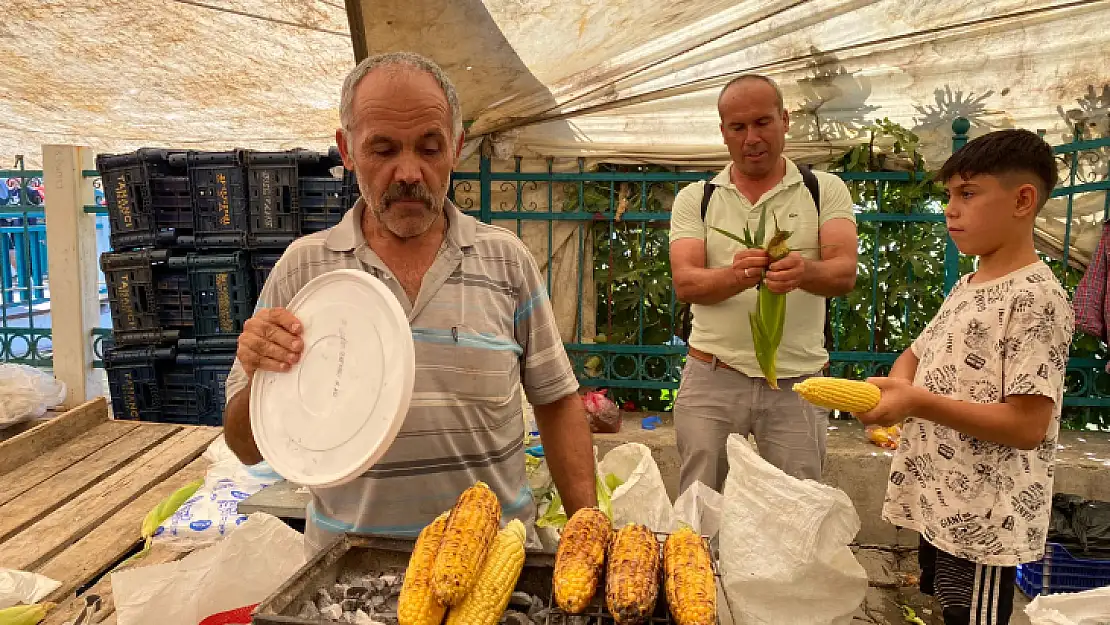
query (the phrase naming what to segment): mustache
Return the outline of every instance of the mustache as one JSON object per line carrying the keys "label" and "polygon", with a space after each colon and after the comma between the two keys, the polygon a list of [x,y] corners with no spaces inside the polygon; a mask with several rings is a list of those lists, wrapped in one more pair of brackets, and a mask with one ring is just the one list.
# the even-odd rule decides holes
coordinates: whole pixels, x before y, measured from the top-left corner
{"label": "mustache", "polygon": [[395,182],[390,184],[382,196],[382,205],[387,207],[394,202],[399,201],[420,201],[430,208],[434,205],[434,199],[429,189],[422,183],[415,183]]}

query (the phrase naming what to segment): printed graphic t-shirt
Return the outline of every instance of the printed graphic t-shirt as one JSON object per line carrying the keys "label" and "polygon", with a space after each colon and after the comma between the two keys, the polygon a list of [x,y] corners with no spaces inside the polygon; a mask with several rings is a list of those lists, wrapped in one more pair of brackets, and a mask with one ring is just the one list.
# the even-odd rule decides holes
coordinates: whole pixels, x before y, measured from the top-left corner
{"label": "printed graphic t-shirt", "polygon": [[904,422],[901,440],[893,461],[882,518],[897,526],[916,530],[934,546],[952,555],[986,565],[1011,566],[1039,559],[1043,555],[1045,538],[1050,518],[1053,476],[1067,359],[1075,320],[1065,292],[1047,265],[1040,261],[989,282],[972,284],[966,275],[955,285],[939,311],[911,347],[919,361],[914,384],[942,396],[973,403],[1000,403],[1012,395],[1042,395],[1054,401],[1053,417],[1043,442],[1031,452],[984,441],[923,419],[911,417]]}

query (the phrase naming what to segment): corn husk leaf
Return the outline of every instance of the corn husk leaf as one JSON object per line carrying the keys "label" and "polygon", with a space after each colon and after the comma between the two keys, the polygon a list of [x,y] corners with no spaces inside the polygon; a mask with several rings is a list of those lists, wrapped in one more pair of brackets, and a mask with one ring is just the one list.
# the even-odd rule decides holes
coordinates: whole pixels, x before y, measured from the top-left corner
{"label": "corn husk leaf", "polygon": [[[757,361],[770,387],[777,390],[777,351],[781,343],[784,328],[786,296],[770,291],[760,284],[757,288],[757,303],[754,311],[748,314]],[[793,232],[779,229],[777,221],[773,214],[775,232],[766,244],[758,243],[764,240],[767,217],[766,207],[764,205],[754,236],[746,227],[743,238],[720,228],[710,227],[714,230],[750,248],[760,247],[766,250],[773,260],[780,260],[792,251],[787,242]]]}
{"label": "corn husk leaf", "polygon": [[184,486],[168,496],[147,514],[141,525],[141,536],[144,540],[144,546],[142,550],[119,564],[114,570],[118,570],[133,561],[146,555],[151,548],[154,534],[158,527],[169,518],[190,498],[204,485],[204,478],[200,478]]}

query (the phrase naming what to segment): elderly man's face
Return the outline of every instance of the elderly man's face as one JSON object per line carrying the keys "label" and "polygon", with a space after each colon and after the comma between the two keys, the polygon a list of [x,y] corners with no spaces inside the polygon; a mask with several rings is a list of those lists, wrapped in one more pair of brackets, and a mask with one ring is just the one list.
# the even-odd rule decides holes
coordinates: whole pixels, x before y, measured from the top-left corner
{"label": "elderly man's face", "polygon": [[785,143],[785,137],[788,124],[788,114],[779,108],[776,94],[773,87],[759,80],[743,80],[732,86],[723,94],[718,105],[723,138],[734,164],[742,175],[752,178],[762,178],[772,173],[780,162]]}
{"label": "elderly man's face", "polygon": [[345,166],[355,172],[361,193],[373,213],[388,230],[400,238],[417,237],[427,232],[441,214],[460,146],[451,142],[451,110],[442,89],[431,75],[411,68],[380,67],[372,71],[359,83],[354,96],[351,122],[346,134],[336,133]]}

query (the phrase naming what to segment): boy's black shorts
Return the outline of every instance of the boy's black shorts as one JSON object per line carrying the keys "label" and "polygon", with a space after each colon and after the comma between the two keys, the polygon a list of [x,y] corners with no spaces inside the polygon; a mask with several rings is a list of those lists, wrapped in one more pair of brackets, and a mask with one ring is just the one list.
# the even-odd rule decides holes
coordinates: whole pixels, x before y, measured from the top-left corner
{"label": "boy's black shorts", "polygon": [[919,564],[922,572],[920,586],[922,593],[936,597],[941,606],[945,625],[1008,625],[1013,608],[1016,576],[1016,567],[1004,567],[984,565],[956,557],[936,548],[922,537],[919,548]]}

